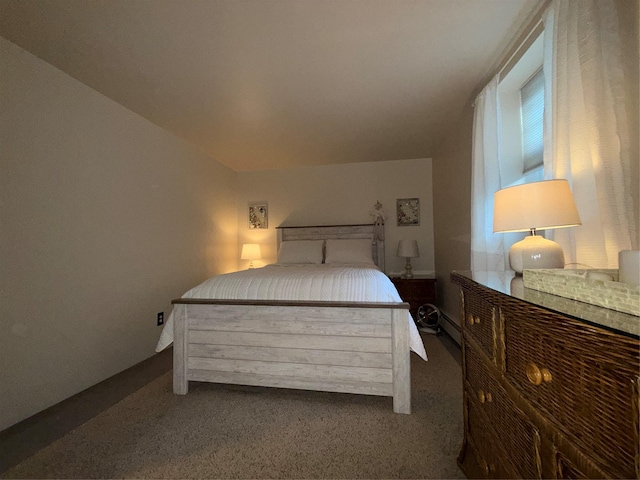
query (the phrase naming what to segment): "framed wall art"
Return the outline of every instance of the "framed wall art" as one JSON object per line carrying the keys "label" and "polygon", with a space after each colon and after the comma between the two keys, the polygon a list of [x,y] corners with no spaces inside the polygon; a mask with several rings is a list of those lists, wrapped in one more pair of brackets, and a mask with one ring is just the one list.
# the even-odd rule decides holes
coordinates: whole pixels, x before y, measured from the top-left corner
{"label": "framed wall art", "polygon": [[416,226],[420,224],[420,203],[419,198],[406,198],[402,199],[397,199],[397,226]]}
{"label": "framed wall art", "polygon": [[268,208],[267,203],[250,203],[248,207],[248,229],[268,229]]}

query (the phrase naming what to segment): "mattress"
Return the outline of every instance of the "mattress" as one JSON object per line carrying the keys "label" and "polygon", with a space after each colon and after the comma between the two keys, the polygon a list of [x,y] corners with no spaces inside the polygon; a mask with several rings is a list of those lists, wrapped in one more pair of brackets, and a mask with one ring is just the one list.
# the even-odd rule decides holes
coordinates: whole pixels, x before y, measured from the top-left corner
{"label": "mattress", "polygon": [[[215,276],[186,292],[181,298],[233,300],[272,300],[394,303],[402,302],[397,290],[388,277],[373,265],[351,264],[291,264],[285,265],[273,264],[273,265]],[[411,316],[407,310],[407,318],[410,336],[410,349],[427,361],[426,352],[418,330]],[[171,313],[163,329],[156,348],[157,353],[173,343],[173,313]]]}

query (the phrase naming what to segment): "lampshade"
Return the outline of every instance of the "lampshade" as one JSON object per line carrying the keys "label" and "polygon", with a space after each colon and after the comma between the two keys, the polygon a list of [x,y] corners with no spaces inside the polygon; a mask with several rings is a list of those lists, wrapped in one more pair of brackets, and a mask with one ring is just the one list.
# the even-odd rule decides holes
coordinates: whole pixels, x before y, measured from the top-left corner
{"label": "lampshade", "polygon": [[493,232],[513,232],[530,231],[531,235],[512,245],[509,254],[510,267],[519,275],[525,269],[556,268],[564,268],[564,254],[559,244],[535,234],[537,229],[543,230],[581,225],[580,218],[567,180],[559,179],[530,183],[506,188],[494,193],[494,213]]}
{"label": "lampshade", "polygon": [[404,278],[413,278],[412,267],[410,262],[410,258],[419,257],[419,252],[417,242],[416,240],[400,240],[398,244],[397,256],[406,258],[405,271],[403,275]]}
{"label": "lampshade", "polygon": [[262,258],[261,254],[260,245],[258,244],[243,244],[241,255],[241,260],[250,260],[249,268],[253,268],[253,260],[258,260]]}
{"label": "lampshade", "polygon": [[493,232],[510,232],[529,231],[533,229],[543,230],[581,225],[580,218],[567,180],[560,179],[535,182],[506,188],[494,193],[494,209]]}
{"label": "lampshade", "polygon": [[412,258],[419,257],[418,245],[416,240],[400,240],[398,244],[397,256],[402,257],[408,258]]}
{"label": "lampshade", "polygon": [[260,245],[258,244],[244,244],[242,248],[241,259],[246,260],[257,260],[262,258],[261,254]]}

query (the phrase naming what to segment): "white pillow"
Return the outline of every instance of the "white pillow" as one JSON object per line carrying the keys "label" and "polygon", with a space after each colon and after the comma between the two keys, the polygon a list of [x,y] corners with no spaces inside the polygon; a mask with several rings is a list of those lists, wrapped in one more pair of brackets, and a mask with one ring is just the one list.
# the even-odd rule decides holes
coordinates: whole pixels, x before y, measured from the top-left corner
{"label": "white pillow", "polygon": [[356,263],[361,264],[374,264],[372,256],[372,243],[371,239],[328,239],[326,242],[326,252],[325,263],[329,264],[333,263],[352,264]]}
{"label": "white pillow", "polygon": [[323,260],[323,240],[291,240],[282,242],[279,247],[277,263],[280,264],[321,264]]}

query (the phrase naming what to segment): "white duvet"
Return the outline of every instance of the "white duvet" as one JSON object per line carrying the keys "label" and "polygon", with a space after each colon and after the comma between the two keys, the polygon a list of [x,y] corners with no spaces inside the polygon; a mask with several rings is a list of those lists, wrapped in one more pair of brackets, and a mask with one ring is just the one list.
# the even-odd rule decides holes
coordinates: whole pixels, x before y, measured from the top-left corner
{"label": "white duvet", "polygon": [[[253,300],[331,301],[385,302],[402,302],[398,292],[387,276],[374,266],[360,265],[313,264],[305,265],[281,265],[275,264],[264,267],[215,276],[186,292],[182,298]],[[427,361],[427,357],[423,343],[417,328],[409,313],[407,313],[410,335],[410,349]],[[156,348],[157,353],[173,343],[173,312],[165,324]]]}

